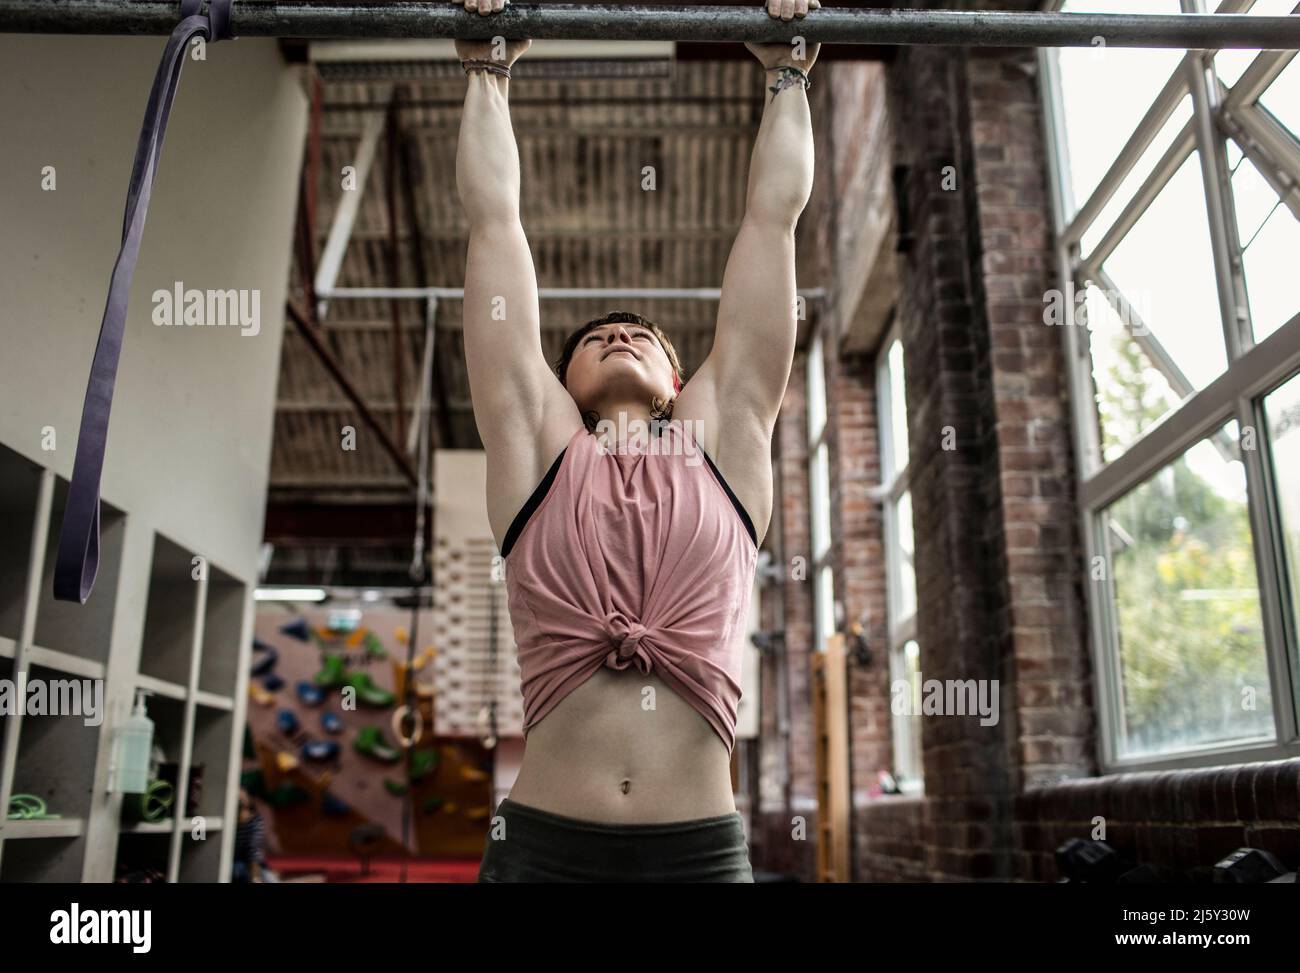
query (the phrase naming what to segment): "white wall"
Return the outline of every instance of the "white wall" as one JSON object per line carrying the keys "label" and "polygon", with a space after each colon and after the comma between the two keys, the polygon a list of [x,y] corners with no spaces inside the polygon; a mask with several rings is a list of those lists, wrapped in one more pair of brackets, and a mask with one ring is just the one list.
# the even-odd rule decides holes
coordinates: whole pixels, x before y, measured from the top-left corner
{"label": "white wall", "polygon": [[[134,282],[108,441],[102,496],[244,580],[254,581],[262,528],[285,298],[307,105],[294,69],[284,64],[274,40],[248,38],[208,45],[206,62],[187,60],[172,112]],[[142,115],[164,38],[0,36],[0,339],[0,441],[67,477],[71,472],[86,380],[120,237],[125,197]],[[261,290],[261,331],[255,338],[228,327],[159,327],[151,324],[151,294],[181,281],[188,287]],[[43,166],[57,169],[57,190],[41,190]],[[42,450],[42,428],[55,427],[57,449]]]}
{"label": "white wall", "polygon": [[[81,610],[88,626],[112,627],[104,666],[108,717],[96,741],[92,768],[72,752],[53,769],[69,793],[90,786],[92,797],[83,835],[82,881],[112,881],[121,799],[106,789],[113,727],[127,713],[139,670],[155,531],[247,585],[241,629],[209,643],[207,628],[171,649],[180,658],[211,662],[214,671],[237,672],[237,685],[228,702],[231,757],[220,812],[232,822],[245,707],[252,601],[246,596],[256,582],[297,190],[308,108],[297,70],[284,64],[274,40],[241,39],[209,45],[206,61],[186,61],[163,150],[133,286],[107,448],[103,499],[126,512],[115,591],[101,583]],[[108,284],[120,240],[124,203],[141,121],[164,39],[0,35],[0,442],[66,478],[72,473],[79,418]],[[243,336],[237,327],[156,327],[151,321],[155,289],[260,290],[260,333]],[[203,862],[203,872],[228,875],[233,828],[221,830],[218,862],[211,846],[185,842],[175,829],[168,854],[173,879],[182,862]],[[26,549],[32,524],[0,524],[0,544]],[[202,679],[198,661],[191,662],[185,723],[192,723]],[[42,167],[55,166],[56,191],[42,190]],[[191,759],[189,729],[180,735],[179,757]],[[208,732],[203,745],[209,759],[222,744]],[[43,429],[53,427],[55,449],[43,448]],[[78,639],[52,646],[75,657]],[[171,606],[174,615],[190,611],[188,602]]]}

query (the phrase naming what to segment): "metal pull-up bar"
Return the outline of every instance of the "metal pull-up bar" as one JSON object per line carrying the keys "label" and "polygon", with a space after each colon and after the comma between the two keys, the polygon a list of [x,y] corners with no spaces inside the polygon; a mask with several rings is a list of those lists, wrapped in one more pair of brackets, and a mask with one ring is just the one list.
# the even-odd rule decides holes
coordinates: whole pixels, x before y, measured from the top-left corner
{"label": "metal pull-up bar", "polygon": [[[1171,15],[823,8],[796,22],[785,23],[769,16],[760,6],[683,6],[515,4],[490,17],[471,14],[448,2],[330,3],[241,0],[233,5],[234,35],[312,38],[506,38],[781,42],[800,36],[810,42],[883,45],[941,45],[998,47],[1107,47],[1202,49],[1300,49],[1300,16],[1261,16],[1218,14],[1175,14]],[[176,0],[3,0],[0,4],[0,32],[79,34],[169,34],[179,21]]]}

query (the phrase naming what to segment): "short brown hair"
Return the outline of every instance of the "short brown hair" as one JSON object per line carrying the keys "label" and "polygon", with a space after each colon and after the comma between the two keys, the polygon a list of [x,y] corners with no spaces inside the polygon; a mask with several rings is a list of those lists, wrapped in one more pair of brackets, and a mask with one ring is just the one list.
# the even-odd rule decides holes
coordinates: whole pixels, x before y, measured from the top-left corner
{"label": "short brown hair", "polygon": [[636,313],[616,310],[589,321],[577,329],[566,338],[560,358],[554,365],[561,384],[565,384],[568,366],[579,343],[586,334],[598,327],[614,323],[627,323],[645,327],[655,334],[667,356],[674,372],[675,391],[679,392],[685,382],[685,376],[676,351],[671,341],[659,326]]}

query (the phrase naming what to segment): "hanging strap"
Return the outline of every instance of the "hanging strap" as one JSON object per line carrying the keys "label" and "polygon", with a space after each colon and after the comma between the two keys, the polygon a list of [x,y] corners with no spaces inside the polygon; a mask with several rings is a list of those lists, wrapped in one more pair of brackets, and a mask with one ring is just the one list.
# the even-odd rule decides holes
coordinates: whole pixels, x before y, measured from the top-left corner
{"label": "hanging strap", "polygon": [[72,476],[62,521],[54,574],[54,598],[84,604],[93,588],[99,565],[100,491],[108,426],[123,337],[130,288],[139,254],[141,239],[167,123],[190,39],[200,33],[210,42],[232,38],[230,9],[233,0],[211,0],[207,14],[200,13],[203,0],[180,0],[181,21],[170,35],[153,83],[140,134],[126,203],[121,246],[111,277],[108,296],[86,390]]}

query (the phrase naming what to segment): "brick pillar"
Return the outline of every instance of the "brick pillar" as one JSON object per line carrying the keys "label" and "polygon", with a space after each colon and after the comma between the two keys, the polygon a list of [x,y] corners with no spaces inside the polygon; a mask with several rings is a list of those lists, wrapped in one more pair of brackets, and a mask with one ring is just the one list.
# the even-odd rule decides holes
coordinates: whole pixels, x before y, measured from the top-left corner
{"label": "brick pillar", "polygon": [[829,361],[827,382],[833,538],[832,558],[837,599],[843,604],[845,627],[860,624],[870,657],[862,661],[855,656],[851,639],[848,674],[851,777],[854,790],[853,807],[863,803],[880,770],[893,770],[893,751],[890,703],[883,509],[867,492],[881,481],[875,372],[872,356],[855,355]]}
{"label": "brick pillar", "polygon": [[[825,342],[832,537],[831,561],[835,578],[835,599],[843,606],[846,637],[859,624],[870,656],[856,655],[850,639],[848,665],[850,772],[854,808],[863,804],[880,771],[894,767],[889,701],[889,678],[883,519],[880,504],[868,492],[881,481],[875,360],[878,347],[863,347],[867,340],[856,342],[861,351],[845,351],[848,334],[860,314],[860,306],[877,298],[865,292],[868,276],[881,258],[875,249],[892,250],[892,238],[877,242],[890,213],[887,191],[890,155],[883,65],[873,63],[838,62],[825,66],[819,137],[825,159],[821,193],[813,200],[805,246],[820,249],[829,292],[822,328]],[[868,340],[878,346],[882,334]]]}
{"label": "brick pillar", "polygon": [[[902,228],[915,242],[901,263],[898,317],[904,350],[910,433],[920,656],[922,679],[997,681],[1002,676],[1000,640],[996,636],[997,558],[989,537],[996,532],[996,442],[994,404],[987,381],[989,347],[971,280],[978,242],[968,204],[975,178],[961,134],[964,84],[963,55],[937,48],[905,49],[891,67],[888,95],[896,133],[895,158],[908,169]],[[924,817],[928,872],[944,877],[976,879],[1006,877],[1010,868],[1010,804],[1013,775],[1008,765],[1003,723],[985,728],[975,716],[925,716],[922,731],[926,801]]]}
{"label": "brick pillar", "polygon": [[[824,88],[812,107],[825,163],[800,229],[800,283],[828,286],[825,317],[835,590],[847,623],[862,622],[873,658],[849,671],[856,880],[975,880],[1043,876],[1042,850],[1024,853],[1025,825],[1015,826],[1014,804],[1026,790],[1053,777],[1086,775],[1091,769],[1090,699],[1069,420],[1059,333],[1042,323],[1043,296],[1054,286],[1043,137],[1033,51],[962,51],[901,47],[886,71],[887,123],[867,126],[872,101],[867,78],[836,71],[835,98]],[[840,340],[864,282],[864,262],[853,260],[868,215],[858,184],[877,161],[883,139],[893,162],[910,174],[900,192],[899,231],[911,247],[900,259],[895,317],[903,344],[907,382],[922,678],[998,687],[998,722],[983,727],[978,714],[922,716],[925,798],[867,797],[877,769],[893,766],[883,540],[879,506],[865,494],[879,479],[873,349],[841,357]],[[813,585],[787,582],[784,590],[790,713],[788,747],[791,814],[814,803],[808,669]],[[783,560],[809,555],[807,453],[803,354],[797,359],[779,432]]]}
{"label": "brick pillar", "polygon": [[[889,699],[883,532],[880,506],[867,492],[880,482],[874,348],[845,352],[845,336],[863,299],[865,280],[873,265],[876,246],[891,248],[892,241],[878,242],[888,216],[888,198],[880,198],[881,189],[888,186],[889,153],[882,64],[841,62],[819,68],[823,81],[813,89],[811,106],[819,151],[817,182],[799,227],[800,280],[820,283],[827,288],[827,300],[817,310],[815,325],[823,336],[830,472],[831,565],[835,580],[834,597],[842,608],[846,630],[860,623],[871,656],[858,657],[851,643],[847,669],[850,782],[854,809],[864,804],[880,770],[893,768]],[[860,828],[853,827],[854,861],[858,859]],[[805,382],[802,366],[793,380]]]}
{"label": "brick pillar", "polygon": [[[781,811],[755,814],[754,867],[795,874],[812,881],[815,870],[815,842],[817,815],[810,676],[813,633],[812,577],[805,569],[811,560],[806,394],[804,381],[807,365],[806,353],[797,353],[783,406],[774,433],[774,449],[777,456],[776,501],[780,506],[779,524],[766,543],[784,579],[770,596],[778,605],[779,622],[772,627],[784,630],[784,650],[764,660],[763,683],[763,721],[759,759],[760,767],[769,768],[773,761],[784,761],[787,790]],[[803,840],[794,840],[796,817],[804,818]],[[797,557],[805,567],[798,580],[791,575]]]}
{"label": "brick pillar", "polygon": [[1053,285],[1043,140],[1033,51],[944,52],[917,48],[905,51],[890,69],[890,106],[897,132],[896,156],[909,170],[904,209],[914,245],[903,263],[898,315],[904,344],[912,454],[921,664],[924,679],[997,681],[1000,722],[984,728],[976,717],[950,714],[925,718],[923,737],[926,783],[925,836],[930,873],[947,878],[1007,878],[1015,871],[1011,804],[1023,788],[1049,777],[1090,772],[1087,652],[1083,634],[1070,434],[1059,334],[1042,323],[1043,296]]}
{"label": "brick pillar", "polygon": [[1094,774],[1090,669],[1080,580],[1082,557],[1077,529],[1070,419],[1060,330],[1043,323],[1044,295],[1055,287],[1046,160],[1034,51],[1015,51],[973,56],[968,61],[969,120],[981,260],[974,281],[990,338],[989,380],[994,400],[993,438],[1000,459],[995,494],[1000,509],[988,524],[997,526],[1003,577],[998,633],[1005,646],[1004,696],[1015,733],[1007,738],[1021,789],[1051,779]]}

